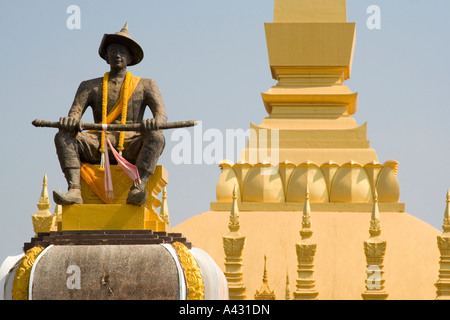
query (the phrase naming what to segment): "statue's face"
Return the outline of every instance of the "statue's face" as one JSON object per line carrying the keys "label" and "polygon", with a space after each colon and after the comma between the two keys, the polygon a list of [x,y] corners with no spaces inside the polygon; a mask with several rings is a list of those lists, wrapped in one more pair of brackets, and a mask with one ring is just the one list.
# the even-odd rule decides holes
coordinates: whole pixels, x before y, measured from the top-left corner
{"label": "statue's face", "polygon": [[113,43],[107,46],[107,60],[110,65],[112,69],[121,69],[126,68],[128,64],[132,61],[132,55],[129,49],[125,46],[121,44],[115,43]]}

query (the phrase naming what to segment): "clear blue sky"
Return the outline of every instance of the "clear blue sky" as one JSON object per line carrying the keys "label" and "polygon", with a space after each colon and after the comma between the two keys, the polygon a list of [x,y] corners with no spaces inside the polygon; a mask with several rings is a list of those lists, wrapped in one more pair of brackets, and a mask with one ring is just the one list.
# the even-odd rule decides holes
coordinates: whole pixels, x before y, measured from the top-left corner
{"label": "clear blue sky", "polygon": [[[35,129],[30,122],[35,119],[56,120],[67,113],[79,83],[84,80],[101,76],[109,69],[97,52],[103,34],[116,32],[128,21],[130,35],[141,44],[145,52],[143,63],[129,69],[133,74],[156,80],[162,92],[171,121],[194,119],[203,121],[203,129],[248,129],[251,122],[259,124],[266,115],[260,94],[275,84],[269,69],[264,30],[264,22],[273,22],[273,0],[225,1],[198,0],[186,1],[175,0],[85,1],[2,1],[0,5],[0,27],[2,31],[0,92],[2,113],[0,166],[3,170],[0,181],[1,222],[0,227],[0,262],[8,255],[16,253],[33,235],[31,217],[36,211],[44,174],[48,175],[49,191],[67,188],[55,152],[53,143],[54,129]],[[446,191],[450,184],[450,134],[447,126],[450,116],[448,94],[449,56],[450,4],[449,0],[371,0],[347,0],[348,20],[357,23],[357,35],[352,77],[346,84],[359,95],[359,109],[355,117],[359,125],[368,122],[368,137],[381,162],[391,159],[398,160],[402,202],[406,203],[407,212],[440,229],[444,212]],[[217,165],[174,165],[169,157],[176,142],[171,142],[171,131],[165,134],[167,142],[166,150],[159,162],[169,170],[168,198],[172,226],[176,225],[190,217],[209,210],[209,203],[215,200],[215,190],[220,171]],[[368,30],[366,8],[373,3],[381,8],[382,30]],[[77,4],[81,10],[81,30],[69,30],[66,25],[68,5]]]}

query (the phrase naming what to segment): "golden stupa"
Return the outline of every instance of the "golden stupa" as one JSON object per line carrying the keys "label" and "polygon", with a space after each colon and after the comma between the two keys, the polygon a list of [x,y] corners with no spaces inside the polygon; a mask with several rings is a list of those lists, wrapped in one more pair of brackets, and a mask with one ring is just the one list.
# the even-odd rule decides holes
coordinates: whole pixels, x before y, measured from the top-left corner
{"label": "golden stupa", "polygon": [[[346,0],[275,0],[274,21],[265,25],[271,73],[277,84],[261,95],[268,115],[259,126],[251,124],[252,133],[248,144],[237,163],[224,160],[220,165],[222,172],[216,188],[217,201],[211,204],[211,211],[197,215],[173,228],[173,232],[181,232],[196,246],[208,252],[218,265],[222,266],[228,281],[231,299],[254,299],[261,288],[261,262],[266,255],[270,287],[277,298],[312,299],[434,299],[438,296],[447,294],[444,271],[439,274],[440,248],[444,256],[441,260],[442,269],[449,263],[445,260],[447,237],[430,225],[405,212],[405,204],[399,203],[400,189],[397,176],[399,162],[387,159],[380,161],[367,139],[367,126],[357,124],[352,116],[357,110],[357,96],[343,82],[350,78],[355,41],[356,24],[347,22]],[[450,233],[450,214],[445,225]]]}

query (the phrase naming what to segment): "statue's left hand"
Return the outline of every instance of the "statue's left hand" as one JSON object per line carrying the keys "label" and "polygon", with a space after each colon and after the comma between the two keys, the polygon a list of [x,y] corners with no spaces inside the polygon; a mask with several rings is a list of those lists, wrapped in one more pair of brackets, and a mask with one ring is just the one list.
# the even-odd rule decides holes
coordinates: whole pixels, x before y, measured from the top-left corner
{"label": "statue's left hand", "polygon": [[145,131],[158,130],[159,130],[160,123],[161,122],[154,118],[150,119],[147,119],[142,121],[142,125]]}
{"label": "statue's left hand", "polygon": [[61,117],[59,121],[59,127],[61,130],[65,130],[71,133],[78,133],[80,130],[80,121],[74,118],[70,117]]}

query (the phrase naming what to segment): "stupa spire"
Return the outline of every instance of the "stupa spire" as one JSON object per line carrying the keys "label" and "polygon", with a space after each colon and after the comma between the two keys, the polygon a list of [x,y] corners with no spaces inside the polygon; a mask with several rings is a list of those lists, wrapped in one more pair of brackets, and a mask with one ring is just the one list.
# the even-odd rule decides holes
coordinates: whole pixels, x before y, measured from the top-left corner
{"label": "stupa spire", "polygon": [[314,268],[314,259],[317,247],[317,244],[312,239],[313,234],[311,220],[311,212],[309,200],[309,188],[307,187],[302,219],[302,228],[300,232],[301,240],[296,245],[296,249],[298,264],[297,271],[298,275],[296,283],[296,289],[294,293],[294,300],[313,300],[317,299],[318,293],[315,289]]}
{"label": "stupa spire", "polygon": [[243,262],[242,255],[246,240],[245,236],[239,233],[240,226],[239,219],[239,212],[237,200],[237,188],[235,184],[233,192],[233,201],[230,213],[229,228],[230,232],[225,236],[223,236],[223,245],[225,253],[225,273],[228,283],[230,300],[245,300],[246,296],[246,288],[243,279]]}
{"label": "stupa spire", "polygon": [[[43,183],[41,193],[38,204],[37,205],[39,209],[39,211],[42,211],[47,213],[51,206],[49,201],[48,190],[48,183],[47,174],[44,174]],[[48,212],[50,214],[49,210]]]}
{"label": "stupa spire", "polygon": [[290,292],[289,279],[289,275],[287,270],[286,273],[286,279],[285,296],[285,300],[290,300]]}
{"label": "stupa spire", "polygon": [[330,23],[345,22],[347,21],[346,0],[304,0],[300,1],[296,0],[275,0],[274,11],[274,23],[312,23],[319,22],[323,23],[326,22]]}
{"label": "stupa spire", "polygon": [[443,226],[443,230],[447,232],[449,232],[450,230],[450,189],[448,189],[447,194],[446,202],[446,206],[444,215]]}
{"label": "stupa spire", "polygon": [[267,267],[267,257],[268,256],[264,255],[264,265],[263,280],[262,280],[264,284],[268,284],[268,280]]}
{"label": "stupa spire", "polygon": [[229,228],[230,232],[237,232],[240,230],[239,217],[239,212],[237,198],[238,200],[237,191],[237,187],[235,184],[233,191],[232,199],[233,199],[231,211],[230,216]]}
{"label": "stupa spire", "polygon": [[49,201],[48,192],[48,183],[47,174],[44,174],[43,182],[40,197],[37,206],[39,210],[32,216],[32,220],[35,234],[48,232],[56,225],[55,220],[56,215],[51,215],[53,214],[49,210],[51,206]]}
{"label": "stupa spire", "polygon": [[373,198],[374,198],[373,207],[371,217],[369,233],[370,233],[371,237],[377,237],[381,235],[381,226],[379,209],[378,200],[378,195],[376,190],[375,190]]}
{"label": "stupa spire", "polygon": [[[240,210],[251,211],[257,204],[263,208],[267,203],[271,210],[291,211],[295,203],[302,202],[306,183],[310,187],[311,199],[317,207],[322,203],[350,203],[353,211],[360,210],[362,203],[372,204],[372,191],[376,188],[383,206],[387,210],[404,212],[405,205],[399,203],[399,186],[396,174],[398,162],[379,163],[378,156],[367,138],[367,124],[359,125],[353,116],[358,110],[358,94],[344,84],[351,76],[356,34],[356,23],[347,21],[346,0],[274,0],[274,22],[264,24],[271,76],[277,83],[261,95],[267,115],[259,125],[251,124],[251,131],[247,146],[240,154],[238,163],[222,164],[223,171],[217,184],[217,202],[211,204],[211,210],[228,211],[232,187],[236,182],[239,186]],[[364,212],[371,211],[371,205],[364,205]]]}
{"label": "stupa spire", "polygon": [[302,228],[300,232],[302,239],[303,240],[311,238],[313,234],[311,222],[311,217],[310,198],[310,194],[308,185],[306,190],[302,221]]}
{"label": "stupa spire", "polygon": [[254,295],[255,300],[276,300],[276,296],[273,290],[270,289],[269,284],[267,269],[267,257],[268,256],[264,255],[264,269],[262,282],[263,282],[261,286],[259,292],[257,289],[255,295],[255,297]]}
{"label": "stupa spire", "polygon": [[367,264],[366,274],[367,272],[366,289],[362,296],[363,300],[383,300],[387,299],[388,295],[385,291],[385,286],[384,285],[385,281],[383,277],[384,271],[383,272],[384,265],[383,265],[386,248],[386,242],[381,237],[381,222],[378,204],[378,196],[376,190],[375,190],[373,198],[374,198],[373,206],[370,223],[369,233],[370,235],[369,239],[364,242],[364,248]]}
{"label": "stupa spire", "polygon": [[447,270],[450,270],[450,188],[447,192],[446,202],[446,206],[444,214],[443,227],[443,233],[437,237],[438,246],[440,253],[440,264],[439,275],[438,280],[435,285],[437,289],[437,293],[436,300],[450,300],[450,272]]}

